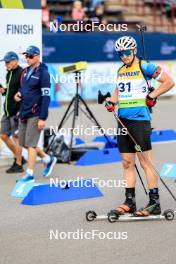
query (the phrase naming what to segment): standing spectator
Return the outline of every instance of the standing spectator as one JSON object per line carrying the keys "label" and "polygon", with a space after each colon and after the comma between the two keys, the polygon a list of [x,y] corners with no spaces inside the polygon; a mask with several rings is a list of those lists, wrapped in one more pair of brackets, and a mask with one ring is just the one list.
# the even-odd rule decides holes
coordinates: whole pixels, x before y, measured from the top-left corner
{"label": "standing spectator", "polygon": [[104,7],[101,3],[100,5],[97,5],[95,9],[95,11],[92,18],[91,17],[91,21],[100,23],[101,24],[107,24],[107,22],[104,18],[104,11],[105,13]]}
{"label": "standing spectator", "polygon": [[7,70],[6,81],[6,86],[4,89],[1,85],[0,89],[0,93],[5,97],[4,110],[4,114],[1,120],[1,126],[0,137],[7,146],[12,152],[14,155],[14,162],[12,166],[7,170],[6,169],[6,173],[19,173],[23,172],[22,159],[22,149],[19,143],[17,132],[18,132],[18,119],[17,114],[19,110],[19,103],[17,103],[14,99],[14,95],[16,94],[20,87],[20,80],[21,74],[23,70],[18,64],[18,56],[15,52],[11,51],[6,53],[4,57],[1,61],[4,61]]}
{"label": "standing spectator", "polygon": [[21,101],[19,116],[20,119],[19,124],[19,138],[21,146],[26,147],[28,152],[28,160],[27,169],[25,174],[21,181],[25,181],[34,180],[34,169],[36,161],[37,152],[47,166],[43,172],[43,176],[46,177],[51,173],[53,168],[56,163],[57,159],[48,155],[41,150],[37,148],[38,141],[42,130],[45,128],[46,120],[48,116],[48,111],[50,100],[50,77],[47,68],[45,64],[40,62],[40,51],[38,47],[34,46],[29,46],[23,54],[24,54],[29,65],[24,71],[21,78],[21,88],[15,96],[15,101]]}
{"label": "standing spectator", "polygon": [[84,20],[85,16],[85,11],[82,5],[82,2],[80,1],[76,1],[73,3],[73,7],[71,16],[73,20]]}
{"label": "standing spectator", "polygon": [[49,28],[50,24],[50,13],[47,7],[47,2],[46,0],[42,0],[41,2],[42,10],[42,26],[45,28]]}

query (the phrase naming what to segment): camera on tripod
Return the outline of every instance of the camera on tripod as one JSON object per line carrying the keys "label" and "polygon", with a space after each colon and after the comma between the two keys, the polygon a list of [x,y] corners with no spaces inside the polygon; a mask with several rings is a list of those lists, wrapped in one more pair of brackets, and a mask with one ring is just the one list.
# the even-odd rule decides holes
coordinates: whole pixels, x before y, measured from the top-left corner
{"label": "camera on tripod", "polygon": [[[101,130],[102,128],[85,101],[81,96],[79,93],[79,90],[81,82],[81,71],[85,71],[86,70],[88,66],[87,62],[83,61],[82,61],[75,63],[75,64],[64,67],[60,67],[60,73],[63,74],[70,73],[74,73],[75,75],[76,85],[76,89],[74,97],[71,100],[63,116],[59,125],[58,126],[58,131],[62,128],[70,116],[73,114],[71,126],[71,138],[70,143],[67,150],[66,148],[59,148],[64,145],[60,143],[58,148],[57,146],[59,142],[58,141],[55,134],[53,134],[48,142],[47,146],[46,147],[46,152],[54,151],[55,155],[59,157],[60,161],[62,156],[60,152],[61,149],[63,150],[62,154],[67,156],[65,160],[69,162],[74,160],[74,157],[78,158],[82,155],[87,151],[91,149],[97,149],[97,147],[93,146],[76,147],[75,149],[73,146],[74,139],[73,137],[73,133],[75,126],[78,115],[79,117],[79,112],[81,112],[97,127]],[[102,94],[99,94],[98,101],[103,103],[104,97]],[[104,136],[109,144],[111,145],[111,142],[110,142],[108,137],[104,134]],[[107,95],[111,95],[108,92]],[[79,106],[81,102],[82,106]],[[84,109],[81,109],[83,105]],[[62,161],[63,159],[65,157],[62,157]],[[73,108],[72,110],[70,109]]]}

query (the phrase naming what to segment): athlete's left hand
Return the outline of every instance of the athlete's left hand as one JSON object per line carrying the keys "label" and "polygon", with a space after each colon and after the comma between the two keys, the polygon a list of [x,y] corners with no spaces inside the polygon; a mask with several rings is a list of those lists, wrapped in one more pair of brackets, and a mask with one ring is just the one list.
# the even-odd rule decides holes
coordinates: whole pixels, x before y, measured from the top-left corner
{"label": "athlete's left hand", "polygon": [[47,123],[43,120],[39,119],[38,122],[38,129],[41,130],[45,128],[45,123]]}
{"label": "athlete's left hand", "polygon": [[152,98],[149,93],[146,98],[146,104],[149,108],[154,107],[157,101],[157,98]]}

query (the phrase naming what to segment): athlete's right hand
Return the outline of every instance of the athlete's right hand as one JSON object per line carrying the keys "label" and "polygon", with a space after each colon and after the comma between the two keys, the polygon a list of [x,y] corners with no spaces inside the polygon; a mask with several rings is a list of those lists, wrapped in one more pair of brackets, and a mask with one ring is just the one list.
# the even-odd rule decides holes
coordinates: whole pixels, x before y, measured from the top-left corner
{"label": "athlete's right hand", "polygon": [[105,102],[105,106],[108,112],[113,112],[115,109],[115,103],[111,102],[113,101],[106,100]]}
{"label": "athlete's right hand", "polygon": [[14,98],[16,102],[20,102],[22,98],[21,97],[21,93],[19,92],[17,92],[14,97]]}

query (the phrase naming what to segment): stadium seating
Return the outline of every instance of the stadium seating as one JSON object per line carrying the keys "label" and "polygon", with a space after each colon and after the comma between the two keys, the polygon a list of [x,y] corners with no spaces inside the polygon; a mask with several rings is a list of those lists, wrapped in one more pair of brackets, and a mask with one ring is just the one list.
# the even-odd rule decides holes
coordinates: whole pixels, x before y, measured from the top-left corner
{"label": "stadium seating", "polygon": [[[150,32],[164,32],[175,33],[176,15],[176,1],[163,0],[165,1],[157,0],[105,0],[101,2],[105,8],[105,12],[103,17],[107,22],[120,23],[127,23],[132,32],[137,22],[147,24],[148,30]],[[72,22],[71,17],[72,6],[75,0],[47,0],[47,6],[50,12],[51,20],[56,18],[58,16],[62,16],[64,21],[66,20]],[[89,18],[94,10],[92,7],[91,0],[82,0],[83,5],[85,8],[86,16]]]}

